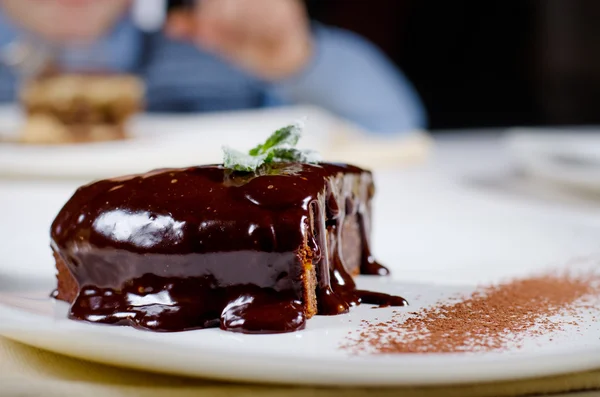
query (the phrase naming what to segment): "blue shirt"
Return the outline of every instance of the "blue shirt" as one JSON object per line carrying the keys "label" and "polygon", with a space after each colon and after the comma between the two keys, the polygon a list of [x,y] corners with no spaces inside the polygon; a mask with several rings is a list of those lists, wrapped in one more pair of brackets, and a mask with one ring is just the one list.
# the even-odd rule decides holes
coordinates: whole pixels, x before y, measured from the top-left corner
{"label": "blue shirt", "polygon": [[[311,63],[300,73],[287,79],[275,82],[267,82],[253,76],[212,54],[201,50],[189,43],[173,40],[160,33],[149,34],[139,31],[127,17],[95,46],[111,56],[102,58],[103,64],[93,66],[115,71],[135,73],[144,79],[146,86],[146,107],[148,111],[165,112],[198,112],[243,109],[290,104],[309,104],[322,107],[373,132],[382,133],[398,133],[426,127],[425,110],[415,90],[403,74],[375,47],[359,36],[347,31],[315,24],[313,29],[315,50]],[[0,66],[0,101],[13,101],[16,93],[16,79],[8,68]],[[0,49],[19,36],[18,30],[0,11]],[[78,68],[77,51],[64,51],[59,58],[64,67]]]}

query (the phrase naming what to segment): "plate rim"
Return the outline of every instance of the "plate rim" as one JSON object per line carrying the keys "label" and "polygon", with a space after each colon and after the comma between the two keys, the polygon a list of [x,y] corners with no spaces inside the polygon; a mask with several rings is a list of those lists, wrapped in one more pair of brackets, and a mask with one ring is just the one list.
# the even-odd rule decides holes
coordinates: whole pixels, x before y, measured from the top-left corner
{"label": "plate rim", "polygon": [[[180,363],[175,366],[165,366],[153,360],[146,360],[143,354],[150,340],[138,339],[131,335],[120,334],[119,355],[111,356],[111,336],[117,333],[100,331],[100,327],[109,330],[111,326],[102,326],[87,324],[61,319],[59,328],[50,332],[55,338],[39,338],[39,331],[26,332],[18,326],[0,328],[0,335],[14,341],[58,354],[101,364],[184,377],[253,383],[306,386],[378,386],[383,387],[408,386],[447,385],[515,380],[550,376],[592,370],[600,367],[600,346],[584,347],[557,352],[544,352],[535,356],[516,353],[498,353],[416,354],[388,356],[355,356],[324,357],[317,359],[306,357],[286,357],[291,363],[281,363],[282,358],[268,354],[260,356],[253,352],[233,353],[219,349],[204,348],[187,350],[183,346],[160,341],[151,341],[173,350],[169,355],[171,362],[176,356]],[[22,316],[31,317],[24,322],[46,326],[57,321],[39,314],[31,313],[0,303],[0,318],[11,320]],[[94,340],[94,346],[78,343],[75,348],[65,348],[69,338],[56,338],[59,333],[79,332],[83,328],[88,328],[82,339]],[[96,338],[101,333],[106,338]]]}

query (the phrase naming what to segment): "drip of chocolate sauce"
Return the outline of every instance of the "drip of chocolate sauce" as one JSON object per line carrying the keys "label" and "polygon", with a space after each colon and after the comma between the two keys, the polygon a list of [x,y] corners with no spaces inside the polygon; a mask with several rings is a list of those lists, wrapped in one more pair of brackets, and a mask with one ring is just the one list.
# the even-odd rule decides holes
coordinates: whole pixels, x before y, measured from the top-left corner
{"label": "drip of chocolate sauce", "polygon": [[[232,173],[217,165],[180,169],[158,170],[146,174],[100,181],[80,188],[59,213],[51,228],[52,245],[79,286],[79,293],[72,303],[69,317],[85,321],[125,325],[157,331],[177,331],[218,326],[226,330],[248,333],[274,333],[295,331],[305,327],[307,309],[306,270],[299,251],[307,248],[316,273],[317,314],[333,315],[347,312],[351,306],[368,303],[384,306],[403,306],[407,302],[403,298],[372,292],[357,290],[349,271],[367,274],[387,274],[387,269],[375,262],[369,249],[370,201],[373,187],[370,173],[352,166],[332,164],[277,164],[253,174]],[[342,230],[353,223],[358,225],[357,241],[342,241]],[[360,250],[359,263],[354,264],[343,256],[353,250]]]}
{"label": "drip of chocolate sauce", "polygon": [[369,239],[367,235],[367,225],[363,214],[359,214],[358,216],[360,224],[360,231],[362,248],[361,253],[361,261],[360,270],[361,274],[378,275],[385,276],[390,274],[389,269],[377,262],[373,256],[371,252],[369,243]]}

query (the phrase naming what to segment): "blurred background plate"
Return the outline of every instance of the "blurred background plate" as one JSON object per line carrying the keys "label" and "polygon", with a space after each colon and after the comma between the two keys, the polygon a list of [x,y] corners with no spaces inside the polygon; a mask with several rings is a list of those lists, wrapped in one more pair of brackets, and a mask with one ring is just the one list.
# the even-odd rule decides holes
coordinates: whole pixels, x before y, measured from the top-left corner
{"label": "blurred background plate", "polygon": [[506,137],[506,143],[510,153],[520,169],[530,176],[567,187],[589,191],[600,192],[600,129],[528,129],[520,128],[510,130]]}
{"label": "blurred background plate", "polygon": [[56,145],[27,145],[15,141],[22,117],[17,107],[0,108],[0,175],[9,176],[28,176],[62,178],[101,178],[124,174],[143,172],[156,168],[177,167],[222,162],[221,145],[228,145],[240,150],[250,149],[274,131],[299,119],[306,118],[306,130],[298,146],[319,151],[325,160],[350,162],[367,167],[388,165],[423,158],[429,147],[425,134],[417,132],[396,137],[383,136],[375,137],[319,108],[308,106],[295,106],[267,109],[189,115],[171,114],[142,114],[134,118],[129,125],[131,139],[125,141]]}

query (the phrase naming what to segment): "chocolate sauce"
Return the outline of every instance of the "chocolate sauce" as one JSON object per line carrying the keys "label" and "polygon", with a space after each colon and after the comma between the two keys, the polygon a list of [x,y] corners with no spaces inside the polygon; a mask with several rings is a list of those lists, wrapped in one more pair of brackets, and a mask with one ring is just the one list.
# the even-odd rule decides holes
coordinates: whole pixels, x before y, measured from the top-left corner
{"label": "chocolate sauce", "polygon": [[354,292],[360,299],[361,303],[364,303],[378,305],[379,307],[396,306],[405,306],[409,304],[404,298],[387,294],[370,291],[360,290],[355,290]]}
{"label": "chocolate sauce", "polygon": [[[70,318],[94,322],[127,325],[157,331],[176,331],[219,326],[223,329],[247,333],[273,333],[294,331],[304,328],[310,304],[316,298],[318,314],[333,315],[343,313],[362,302],[383,305],[403,305],[407,302],[399,297],[357,290],[349,272],[359,271],[369,274],[388,274],[372,258],[369,247],[370,201],[373,190],[371,174],[356,167],[341,165],[275,164],[256,173],[232,173],[219,165],[154,171],[146,174],[105,180],[81,187],[60,211],[51,228],[52,247],[59,255],[79,286],[79,294],[71,304]],[[358,223],[360,241],[342,241],[342,230],[345,224]],[[360,250],[360,265],[352,270],[343,253]],[[313,266],[317,291],[308,290],[310,274],[307,267]]]}

